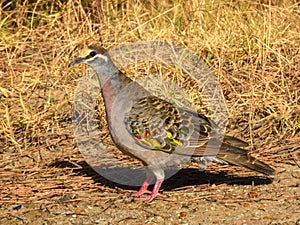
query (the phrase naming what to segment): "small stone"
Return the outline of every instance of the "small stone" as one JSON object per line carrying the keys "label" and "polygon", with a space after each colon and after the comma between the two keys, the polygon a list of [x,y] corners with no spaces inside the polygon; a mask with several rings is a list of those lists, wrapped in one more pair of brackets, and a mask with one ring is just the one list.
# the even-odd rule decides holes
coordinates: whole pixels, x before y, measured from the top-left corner
{"label": "small stone", "polygon": [[186,217],[187,213],[188,212],[183,211],[179,213],[179,217],[181,218]]}
{"label": "small stone", "polygon": [[77,215],[80,214],[81,210],[80,208],[76,208],[75,211],[76,216]]}
{"label": "small stone", "polygon": [[245,207],[249,207],[250,205],[250,204],[246,202],[242,205]]}

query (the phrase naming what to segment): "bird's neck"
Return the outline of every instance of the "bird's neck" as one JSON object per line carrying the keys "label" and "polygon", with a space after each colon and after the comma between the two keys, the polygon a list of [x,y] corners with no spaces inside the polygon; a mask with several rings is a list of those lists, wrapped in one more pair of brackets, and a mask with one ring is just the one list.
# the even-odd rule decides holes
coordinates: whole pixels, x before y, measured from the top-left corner
{"label": "bird's neck", "polygon": [[132,80],[124,75],[116,66],[112,64],[110,67],[101,68],[101,70],[96,71],[98,76],[101,89],[102,95],[104,102],[108,121],[109,119],[110,121],[111,110],[114,102],[116,98],[119,94],[121,94],[123,88],[127,86]]}

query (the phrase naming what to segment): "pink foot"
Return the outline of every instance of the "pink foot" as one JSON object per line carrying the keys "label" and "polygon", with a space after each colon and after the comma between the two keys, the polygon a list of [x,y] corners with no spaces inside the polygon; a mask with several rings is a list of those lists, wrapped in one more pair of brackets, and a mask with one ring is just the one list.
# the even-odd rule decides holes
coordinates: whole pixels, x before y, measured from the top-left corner
{"label": "pink foot", "polygon": [[132,195],[137,197],[145,193],[151,193],[148,189],[149,183],[152,181],[153,177],[148,177],[145,182],[144,182],[139,190],[139,191],[133,193]]}
{"label": "pink foot", "polygon": [[151,202],[156,196],[165,197],[166,197],[166,196],[160,193],[153,194],[151,191],[151,195],[148,196],[143,198],[136,198],[136,200],[141,201]]}
{"label": "pink foot", "polygon": [[148,190],[144,190],[140,189],[139,191],[133,193],[132,196],[133,196],[137,197],[142,195],[146,193],[148,193],[146,194],[152,193],[152,192]]}
{"label": "pink foot", "polygon": [[[157,196],[165,197],[165,195],[161,194],[158,192],[160,188],[163,181],[164,180],[157,180],[153,189],[152,192],[151,192],[147,190],[148,186],[144,190],[144,185],[146,182],[143,184],[140,190],[140,191],[137,192],[139,193],[141,192],[146,193],[151,193],[151,195],[144,198],[139,198],[135,199],[138,200],[150,202]],[[140,195],[135,195],[138,196]]]}

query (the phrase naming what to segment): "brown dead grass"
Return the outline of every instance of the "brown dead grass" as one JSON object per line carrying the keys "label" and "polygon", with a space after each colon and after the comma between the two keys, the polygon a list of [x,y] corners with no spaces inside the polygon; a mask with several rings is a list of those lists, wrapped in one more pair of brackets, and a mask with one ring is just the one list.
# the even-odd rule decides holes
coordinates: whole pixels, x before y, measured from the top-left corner
{"label": "brown dead grass", "polygon": [[220,82],[227,102],[230,116],[227,130],[230,134],[246,140],[252,147],[253,154],[276,167],[277,162],[299,166],[300,142],[300,51],[300,29],[299,2],[290,0],[270,4],[267,0],[257,3],[249,1],[222,1],[218,2],[184,1],[138,1],[126,0],[122,2],[87,1],[81,4],[77,1],[58,1],[52,4],[45,1],[34,3],[15,1],[2,3],[0,15],[0,154],[1,204],[19,204],[28,202],[45,203],[52,203],[69,193],[80,192],[88,193],[105,188],[95,184],[90,177],[73,175],[84,166],[84,160],[77,149],[73,137],[71,118],[72,107],[77,81],[83,71],[81,66],[76,69],[68,69],[67,65],[77,54],[77,47],[86,42],[97,42],[108,48],[124,43],[142,40],[166,40],[187,47],[203,58],[212,69]]}

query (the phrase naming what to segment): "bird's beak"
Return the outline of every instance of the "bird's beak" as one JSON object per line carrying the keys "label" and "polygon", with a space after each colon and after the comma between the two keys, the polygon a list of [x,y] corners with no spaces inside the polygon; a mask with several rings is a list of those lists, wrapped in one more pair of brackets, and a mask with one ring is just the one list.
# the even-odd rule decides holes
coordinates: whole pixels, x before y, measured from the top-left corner
{"label": "bird's beak", "polygon": [[79,57],[77,58],[68,65],[68,67],[72,67],[73,66],[76,64],[83,62],[83,58]]}

